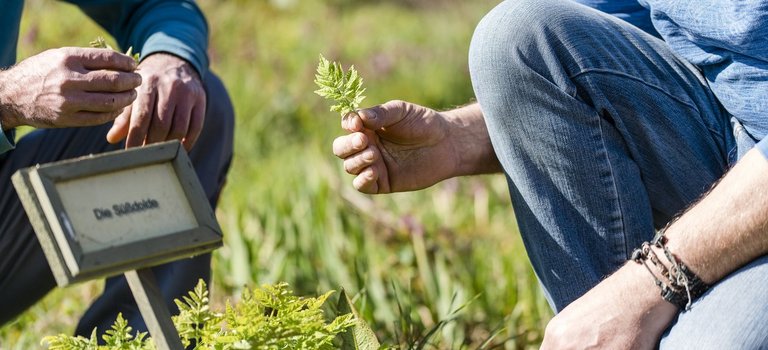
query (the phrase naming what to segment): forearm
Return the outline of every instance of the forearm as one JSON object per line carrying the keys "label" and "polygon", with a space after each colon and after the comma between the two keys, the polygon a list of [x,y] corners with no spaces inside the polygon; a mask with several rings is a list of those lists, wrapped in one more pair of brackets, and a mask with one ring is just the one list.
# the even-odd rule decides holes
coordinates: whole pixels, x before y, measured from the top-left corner
{"label": "forearm", "polygon": [[[733,271],[755,259],[768,253],[768,192],[768,159],[757,149],[753,149],[744,156],[705,196],[665,229],[666,246],[670,253],[708,284],[712,285]],[[640,265],[630,261],[618,271],[625,271]],[[662,249],[654,246],[655,255],[660,257],[666,255]],[[671,263],[662,258],[658,262],[669,268]],[[654,279],[646,273],[645,280]]]}
{"label": "forearm", "polygon": [[[677,260],[681,261],[707,283],[712,284],[743,265],[760,256],[765,255],[768,250],[768,177],[768,160],[756,149],[749,152],[703,199],[693,206],[666,230],[667,247]],[[643,265],[631,260],[614,273],[556,315],[548,326],[542,348],[557,349],[576,344],[580,347],[589,344],[606,348],[624,348],[651,349],[657,347],[659,339],[679,311],[679,307],[663,299],[653,277]],[[669,266],[664,260],[664,253],[655,247],[658,263]],[[654,271],[656,278],[660,278],[660,271]]]}
{"label": "forearm", "polygon": [[739,267],[758,257],[768,253],[768,189],[768,161],[756,148],[745,155],[727,175],[701,201],[691,208],[667,229],[668,248],[706,282],[710,284],[719,280]]}
{"label": "forearm", "polygon": [[483,115],[480,107],[478,103],[474,103],[469,105],[452,110],[443,113],[451,126],[449,129],[449,139],[453,142],[455,152],[459,158],[456,176],[484,174],[501,172],[502,168],[493,149]]}
{"label": "forearm", "polygon": [[[742,158],[732,170],[728,172],[712,190],[668,227],[665,232],[668,242],[666,246],[672,254],[686,265],[704,281],[710,285],[718,281],[741,266],[768,252],[768,177],[768,160],[755,148]],[[634,262],[629,262],[610,278],[626,293],[630,293],[638,314],[652,315],[645,326],[656,332],[663,330],[674,315],[679,309],[661,298],[658,287],[653,286],[653,279],[644,267]],[[655,247],[657,256],[663,256],[663,252]]]}

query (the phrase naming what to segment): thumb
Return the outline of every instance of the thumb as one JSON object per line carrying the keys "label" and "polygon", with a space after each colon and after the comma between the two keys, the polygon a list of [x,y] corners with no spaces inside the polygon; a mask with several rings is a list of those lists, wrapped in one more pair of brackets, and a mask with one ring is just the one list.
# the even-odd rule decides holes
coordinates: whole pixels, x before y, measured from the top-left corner
{"label": "thumb", "polygon": [[391,126],[399,122],[413,109],[414,105],[410,103],[398,100],[393,100],[380,105],[358,111],[359,118],[362,122],[364,127],[371,130],[377,130]]}

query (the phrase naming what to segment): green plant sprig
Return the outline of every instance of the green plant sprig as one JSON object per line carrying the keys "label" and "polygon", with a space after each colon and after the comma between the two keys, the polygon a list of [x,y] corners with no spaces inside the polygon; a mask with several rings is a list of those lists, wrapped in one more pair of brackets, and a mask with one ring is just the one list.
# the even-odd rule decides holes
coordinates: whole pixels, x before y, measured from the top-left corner
{"label": "green plant sprig", "polygon": [[315,82],[319,88],[315,93],[327,99],[332,100],[337,104],[330,106],[330,111],[339,112],[342,117],[357,110],[360,104],[366,98],[362,95],[365,90],[362,85],[364,81],[352,65],[346,73],[340,63],[328,61],[321,53],[315,78]]}
{"label": "green plant sprig", "polygon": [[[211,309],[208,288],[203,280],[199,280],[197,286],[181,299],[174,299],[180,313],[172,319],[184,347],[196,344],[195,349],[268,349],[341,350],[380,349],[379,343],[370,327],[360,317],[346,294],[342,291],[338,304],[338,311],[335,316],[327,315],[325,305],[333,290],[317,297],[297,297],[286,283],[281,283],[243,290],[239,303],[233,304],[227,301],[224,312],[218,312]],[[114,325],[101,336],[106,346],[98,345],[96,328],[88,338],[63,334],[43,337],[41,344],[51,350],[155,350],[154,342],[146,332],[135,333],[120,313]]]}
{"label": "green plant sprig", "polygon": [[[99,36],[89,43],[91,47],[96,48],[104,48],[109,49],[114,51],[118,51],[108,44],[104,38]],[[140,57],[140,53],[133,53],[133,49],[131,45],[125,53],[127,55],[133,57],[136,62],[139,63]]]}

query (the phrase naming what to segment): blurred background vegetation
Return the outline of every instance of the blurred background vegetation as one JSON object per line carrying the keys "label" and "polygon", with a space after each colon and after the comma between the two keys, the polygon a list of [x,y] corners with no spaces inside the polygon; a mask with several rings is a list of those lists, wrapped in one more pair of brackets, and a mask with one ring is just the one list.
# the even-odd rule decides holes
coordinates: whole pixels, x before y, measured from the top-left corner
{"label": "blurred background vegetation", "polygon": [[[424,191],[384,196],[367,196],[355,192],[339,161],[330,152],[332,140],[342,133],[338,116],[328,111],[325,101],[314,94],[313,76],[319,54],[357,67],[366,81],[368,106],[399,98],[443,110],[467,103],[473,98],[467,65],[467,52],[474,25],[499,1],[489,0],[269,0],[200,0],[211,27],[211,69],[220,75],[230,91],[237,114],[235,159],[217,213],[225,233],[225,246],[215,253],[213,295],[216,304],[235,298],[243,286],[287,281],[299,295],[313,295],[345,287],[383,343],[407,349],[427,339],[427,348],[450,349],[501,348],[506,349],[537,348],[551,312],[540,292],[518,234],[503,175],[449,180]],[[0,349],[37,349],[43,335],[73,332],[78,317],[102,288],[102,282],[90,282],[55,291],[15,321],[0,328]],[[19,59],[56,46],[85,46],[96,36],[106,34],[71,5],[48,0],[27,0],[19,45]]]}

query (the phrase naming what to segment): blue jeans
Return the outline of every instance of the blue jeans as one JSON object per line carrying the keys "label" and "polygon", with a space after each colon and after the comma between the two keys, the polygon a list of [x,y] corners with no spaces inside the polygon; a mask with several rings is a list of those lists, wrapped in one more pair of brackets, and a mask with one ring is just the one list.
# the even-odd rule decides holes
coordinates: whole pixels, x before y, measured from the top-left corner
{"label": "blue jeans", "polygon": [[[485,116],[493,146],[507,176],[515,214],[531,262],[552,307],[558,312],[626,262],[634,248],[653,237],[654,233],[708,190],[738,157],[736,127],[696,68],[671,52],[664,42],[621,20],[570,1],[544,0],[516,0],[503,2],[484,18],[476,30],[470,50],[470,71],[476,96]],[[681,313],[662,340],[661,348],[768,348],[768,257],[762,257],[728,276],[695,303],[690,311]]]}

